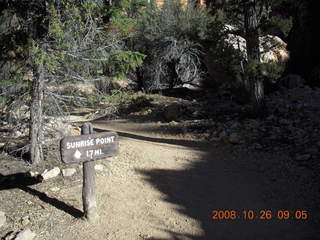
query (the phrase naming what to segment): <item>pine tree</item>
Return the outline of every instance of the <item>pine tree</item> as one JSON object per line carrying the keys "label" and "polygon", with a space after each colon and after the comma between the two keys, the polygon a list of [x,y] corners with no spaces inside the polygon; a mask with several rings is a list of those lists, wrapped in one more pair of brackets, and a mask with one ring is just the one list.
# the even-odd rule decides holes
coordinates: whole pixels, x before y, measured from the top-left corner
{"label": "pine tree", "polygon": [[261,68],[259,44],[260,29],[263,23],[264,23],[268,20],[271,10],[272,2],[267,0],[226,0],[222,6],[224,17],[224,21],[233,25],[238,29],[236,33],[245,38],[246,40],[247,63],[244,67],[245,72],[244,73],[245,82],[247,82],[247,87],[251,97],[251,101],[254,107],[254,111],[259,114],[263,110],[264,100],[264,89],[263,80],[261,76]]}
{"label": "pine tree", "polygon": [[[2,29],[0,37],[2,41],[6,39],[15,39],[13,43],[4,42],[2,48],[7,55],[11,52],[15,55],[20,55],[20,61],[22,60],[25,69],[32,70],[33,74],[32,86],[30,90],[31,99],[30,108],[30,147],[31,161],[34,163],[38,163],[42,157],[42,105],[44,84],[43,73],[43,59],[40,53],[43,46],[42,38],[43,40],[47,34],[48,26],[46,19],[46,1],[9,1],[9,0],[2,3],[2,10],[1,15],[2,17],[6,15],[10,19],[11,17],[11,24]],[[13,84],[20,84],[19,81]],[[2,57],[7,56],[4,53]]]}

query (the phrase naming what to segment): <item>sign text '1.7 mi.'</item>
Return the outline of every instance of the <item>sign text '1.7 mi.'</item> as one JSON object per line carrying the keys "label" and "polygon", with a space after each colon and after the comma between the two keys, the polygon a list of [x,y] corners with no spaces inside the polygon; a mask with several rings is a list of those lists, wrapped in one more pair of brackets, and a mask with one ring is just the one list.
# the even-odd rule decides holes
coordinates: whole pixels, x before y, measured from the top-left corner
{"label": "sign text '1.7 mi.'", "polygon": [[91,134],[76,136],[72,136],[66,137],[60,141],[60,145],[61,155],[63,163],[78,163],[110,157],[117,155],[118,151],[118,135],[113,132],[103,132],[101,133]]}

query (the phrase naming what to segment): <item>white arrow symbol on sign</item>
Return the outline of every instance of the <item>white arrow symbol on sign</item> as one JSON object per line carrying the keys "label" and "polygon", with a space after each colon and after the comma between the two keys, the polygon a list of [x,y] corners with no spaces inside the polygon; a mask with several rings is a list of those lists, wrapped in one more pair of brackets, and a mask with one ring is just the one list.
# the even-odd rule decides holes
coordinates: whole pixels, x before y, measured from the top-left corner
{"label": "white arrow symbol on sign", "polygon": [[80,159],[81,155],[82,155],[81,152],[77,149],[73,156],[77,159]]}

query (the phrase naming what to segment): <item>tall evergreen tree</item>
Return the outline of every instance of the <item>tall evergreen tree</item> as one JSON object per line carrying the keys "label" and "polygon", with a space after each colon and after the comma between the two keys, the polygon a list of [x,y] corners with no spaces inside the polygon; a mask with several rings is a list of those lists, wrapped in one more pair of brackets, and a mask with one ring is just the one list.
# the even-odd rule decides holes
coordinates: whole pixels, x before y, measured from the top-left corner
{"label": "tall evergreen tree", "polygon": [[259,51],[259,36],[262,24],[267,21],[271,10],[272,2],[269,0],[226,0],[222,5],[224,16],[224,21],[233,25],[237,28],[235,33],[245,38],[246,40],[247,63],[244,67],[245,70],[244,75],[245,81],[251,97],[251,101],[254,106],[254,110],[258,113],[263,108],[264,102],[264,89],[263,80],[261,76],[260,49]]}
{"label": "tall evergreen tree", "polygon": [[[43,149],[44,136],[43,127],[45,114],[44,109],[48,104],[48,99],[55,98],[56,102],[64,101],[69,96],[61,96],[52,91],[48,86],[61,84],[67,82],[94,80],[102,80],[106,78],[100,73],[104,67],[113,65],[111,75],[124,75],[129,69],[141,65],[143,58],[142,54],[124,49],[125,43],[121,35],[113,34],[107,34],[107,28],[103,18],[105,11],[102,3],[91,1],[58,0],[24,1],[7,0],[3,6],[4,10],[0,11],[0,18],[8,20],[4,24],[0,24],[0,40],[4,43],[1,47],[0,62],[8,63],[17,60],[8,56],[13,55],[19,58],[19,63],[25,70],[19,75],[17,69],[6,69],[5,78],[10,79],[10,85],[26,84],[29,92],[31,99],[28,103],[30,110],[29,133],[30,141],[29,148],[31,163],[39,163],[43,157]],[[31,73],[30,81],[22,81],[23,77],[27,72]],[[1,90],[5,81],[0,81]],[[21,94],[19,88],[15,94]],[[49,109],[56,106],[49,104]],[[15,96],[11,96],[15,102]]]}
{"label": "tall evergreen tree", "polygon": [[[46,0],[37,1],[33,0],[29,1],[23,1],[7,0],[2,3],[2,9],[1,13],[2,17],[6,15],[10,19],[11,17],[11,24],[2,30],[1,35],[1,40],[8,39],[12,39],[17,40],[12,43],[4,42],[2,48],[3,50],[12,51],[16,56],[17,48],[20,47],[21,56],[25,61],[25,67],[33,72],[33,78],[31,91],[30,118],[30,129],[29,133],[30,137],[30,147],[31,161],[34,163],[38,163],[42,157],[42,105],[44,85],[43,84],[43,59],[39,51],[44,48],[43,40],[47,34],[48,28],[48,23],[46,20],[47,11],[46,10]],[[12,23],[13,19],[16,23]]]}

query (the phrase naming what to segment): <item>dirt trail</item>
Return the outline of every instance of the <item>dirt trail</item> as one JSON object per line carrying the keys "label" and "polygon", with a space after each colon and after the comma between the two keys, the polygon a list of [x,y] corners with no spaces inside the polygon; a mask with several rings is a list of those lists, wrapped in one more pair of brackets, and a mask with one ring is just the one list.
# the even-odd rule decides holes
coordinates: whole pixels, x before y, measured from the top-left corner
{"label": "dirt trail", "polygon": [[[94,224],[90,224],[77,217],[82,212],[81,193],[82,182],[79,176],[76,180],[68,181],[63,179],[24,188],[3,191],[0,196],[0,201],[6,201],[7,210],[19,207],[20,215],[31,214],[31,229],[37,233],[37,239],[48,240],[139,240],[143,239],[156,240],[181,240],[194,239],[209,240],[213,239],[222,240],[247,239],[298,240],[317,239],[319,232],[317,228],[319,221],[319,194],[318,187],[310,183],[311,173],[302,168],[293,168],[291,159],[285,154],[276,156],[271,153],[250,153],[231,145],[220,143],[211,143],[176,135],[173,130],[160,123],[142,123],[119,120],[112,121],[98,120],[93,122],[95,131],[113,130],[120,134],[120,153],[117,157],[96,162],[105,166],[104,172],[97,172],[97,202],[101,217]],[[291,218],[296,210],[308,210],[308,219],[304,220],[289,219],[285,220],[276,220],[277,210],[291,210]],[[236,210],[239,218],[233,219],[211,220],[213,210]],[[262,216],[261,210],[272,210],[272,219],[244,219],[243,210],[253,210],[256,217]],[[60,188],[57,192],[50,191],[53,182]],[[31,211],[24,210],[31,206]]]}
{"label": "dirt trail", "polygon": [[[100,213],[100,219],[94,224],[88,224],[81,220],[76,221],[62,229],[53,232],[50,239],[89,239],[93,240],[110,239],[148,239],[152,240],[169,239],[268,239],[291,239],[315,239],[317,219],[310,198],[306,199],[306,195],[311,193],[303,185],[303,180],[297,183],[294,179],[287,178],[290,173],[280,164],[278,159],[266,154],[262,156],[251,154],[240,153],[231,146],[202,142],[170,135],[170,128],[165,132],[156,130],[160,125],[149,123],[129,123],[125,120],[108,122],[100,121],[94,121],[94,127],[96,131],[110,130],[117,131],[120,135],[120,152],[119,156],[103,162],[106,166],[105,174],[97,177],[97,196]],[[308,220],[276,220],[277,210],[290,209],[292,217],[295,210],[308,210]],[[236,210],[240,219],[232,220],[211,220],[213,210]],[[261,216],[260,210],[271,210],[273,215],[271,219],[244,220],[243,209],[254,211],[256,216]],[[74,194],[81,195],[81,185],[77,185],[74,189],[66,189],[60,193],[67,199],[74,198]],[[81,209],[80,200],[78,199],[78,208]],[[282,158],[286,156],[276,156]]]}

